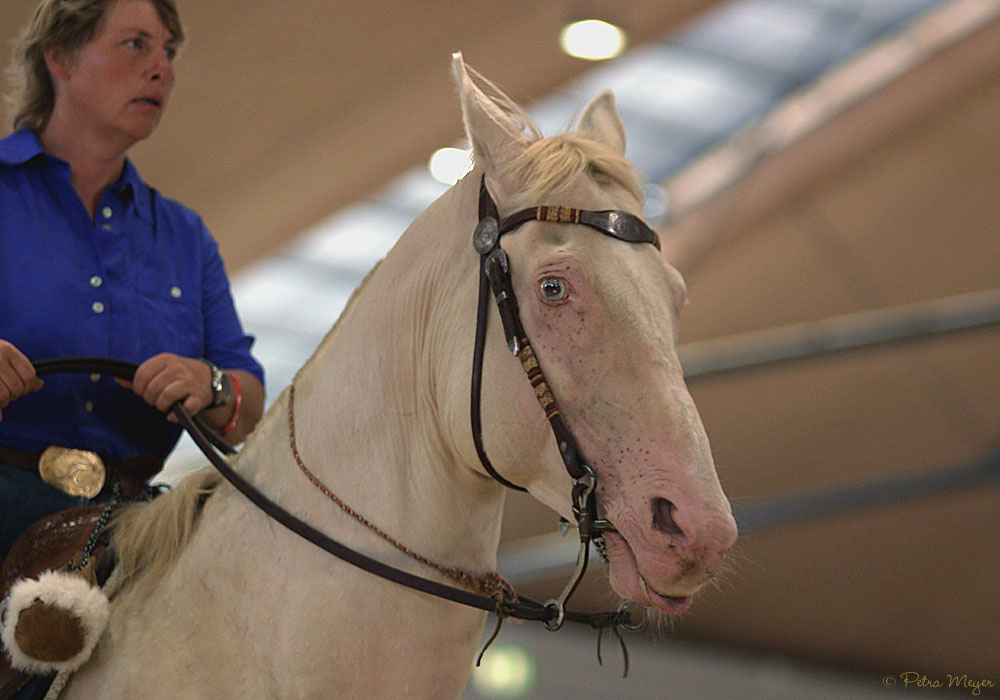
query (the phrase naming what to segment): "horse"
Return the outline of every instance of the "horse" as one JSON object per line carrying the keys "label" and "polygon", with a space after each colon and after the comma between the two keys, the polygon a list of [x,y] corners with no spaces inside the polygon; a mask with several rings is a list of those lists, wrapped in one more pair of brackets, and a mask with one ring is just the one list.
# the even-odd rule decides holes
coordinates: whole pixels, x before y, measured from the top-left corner
{"label": "horse", "polygon": [[[653,244],[605,234],[574,219],[518,222],[499,242],[521,323],[546,381],[526,381],[521,359],[508,349],[504,308],[490,308],[482,342],[479,432],[473,435],[469,383],[483,258],[471,243],[486,192],[500,219],[543,202],[557,212],[607,213],[641,227],[642,186],[633,165],[625,159],[625,131],[610,91],[587,103],[571,132],[543,138],[524,111],[455,54],[452,66],[474,163],[472,171],[423,211],[356,290],[345,311],[229,464],[267,497],[326,535],[389,566],[432,580],[466,587],[489,577],[496,565],[506,487],[490,474],[520,487],[572,523],[580,513],[571,493],[580,480],[567,471],[564,441],[550,430],[540,394],[549,391],[594,478],[594,501],[614,593],[639,605],[671,615],[685,611],[696,591],[711,579],[738,535],[731,510],[717,477],[704,427],[686,387],[675,349],[678,319],[686,294],[682,278]],[[326,553],[270,518],[207,467],[148,504],[132,506],[116,523],[113,542],[120,559],[110,621],[94,653],[62,690],[66,700],[100,698],[459,698],[469,677],[488,613],[379,578]]]}

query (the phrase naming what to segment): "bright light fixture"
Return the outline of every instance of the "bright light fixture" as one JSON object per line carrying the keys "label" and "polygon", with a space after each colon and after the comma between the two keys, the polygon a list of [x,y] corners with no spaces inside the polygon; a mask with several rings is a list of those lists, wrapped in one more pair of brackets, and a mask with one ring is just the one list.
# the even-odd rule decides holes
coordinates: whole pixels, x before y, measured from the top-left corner
{"label": "bright light fixture", "polygon": [[603,60],[616,57],[624,51],[627,41],[625,33],[622,29],[605,21],[594,19],[588,19],[571,23],[565,26],[560,33],[560,45],[563,51],[571,56],[588,60]]}
{"label": "bright light fixture", "polygon": [[453,185],[467,173],[472,167],[470,150],[449,147],[437,150],[431,157],[428,164],[431,174],[438,181],[448,185]]}

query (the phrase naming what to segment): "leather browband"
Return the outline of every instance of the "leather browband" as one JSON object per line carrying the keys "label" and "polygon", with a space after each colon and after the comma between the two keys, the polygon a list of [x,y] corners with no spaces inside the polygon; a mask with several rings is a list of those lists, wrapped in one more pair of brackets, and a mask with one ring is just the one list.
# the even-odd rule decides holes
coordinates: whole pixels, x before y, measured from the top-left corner
{"label": "leather browband", "polygon": [[607,210],[595,211],[556,206],[539,206],[521,210],[503,219],[499,224],[499,232],[501,236],[532,220],[560,223],[573,223],[587,226],[604,234],[629,243],[650,243],[660,250],[661,246],[659,235],[640,218],[630,213],[618,210]]}

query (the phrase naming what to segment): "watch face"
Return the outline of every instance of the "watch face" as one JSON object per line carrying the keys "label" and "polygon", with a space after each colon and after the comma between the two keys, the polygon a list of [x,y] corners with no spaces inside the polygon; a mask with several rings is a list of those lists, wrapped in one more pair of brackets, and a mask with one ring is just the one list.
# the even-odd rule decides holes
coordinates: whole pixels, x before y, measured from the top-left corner
{"label": "watch face", "polygon": [[233,390],[232,380],[228,373],[219,370],[218,384],[214,381],[215,377],[213,377],[213,405],[220,406],[227,404],[232,396]]}
{"label": "watch face", "polygon": [[216,407],[224,405],[229,402],[232,395],[232,381],[228,374],[209,361],[203,360],[210,367],[211,373],[212,402],[210,407]]}

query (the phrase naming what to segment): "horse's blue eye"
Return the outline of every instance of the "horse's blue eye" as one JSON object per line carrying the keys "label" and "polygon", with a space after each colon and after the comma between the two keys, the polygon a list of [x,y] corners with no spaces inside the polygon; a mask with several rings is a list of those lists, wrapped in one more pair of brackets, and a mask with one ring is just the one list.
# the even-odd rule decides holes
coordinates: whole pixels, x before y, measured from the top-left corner
{"label": "horse's blue eye", "polygon": [[542,298],[548,302],[560,302],[565,300],[568,294],[567,285],[563,279],[556,277],[547,277],[542,280],[539,287]]}

